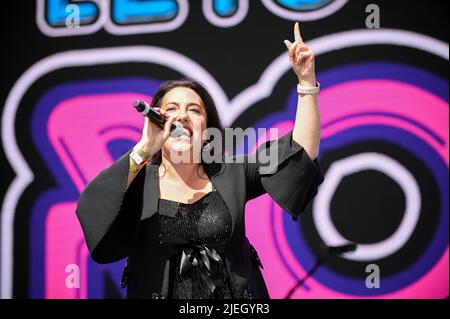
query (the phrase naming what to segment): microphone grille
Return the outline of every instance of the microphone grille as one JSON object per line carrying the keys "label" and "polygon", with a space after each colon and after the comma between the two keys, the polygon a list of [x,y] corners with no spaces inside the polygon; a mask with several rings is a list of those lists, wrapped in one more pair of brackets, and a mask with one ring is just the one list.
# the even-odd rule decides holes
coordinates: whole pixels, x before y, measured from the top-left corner
{"label": "microphone grille", "polygon": [[170,135],[171,133],[171,137],[175,138],[179,136],[183,133],[183,125],[181,123],[177,122],[173,122],[174,126],[175,124],[175,129],[172,129]]}

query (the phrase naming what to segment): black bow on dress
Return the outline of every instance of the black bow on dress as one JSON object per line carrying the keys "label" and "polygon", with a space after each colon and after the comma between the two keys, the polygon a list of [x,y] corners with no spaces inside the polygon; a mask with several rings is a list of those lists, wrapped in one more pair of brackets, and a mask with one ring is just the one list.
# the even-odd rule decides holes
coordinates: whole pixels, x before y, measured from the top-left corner
{"label": "black bow on dress", "polygon": [[[206,288],[212,293],[213,293],[218,286],[223,286],[224,278],[221,278],[221,274],[226,276],[225,280],[228,280],[227,271],[224,272],[225,265],[222,259],[215,249],[210,246],[216,246],[223,245],[225,242],[214,243],[213,245],[201,244],[197,244],[193,243],[187,239],[177,237],[167,234],[160,234],[159,236],[161,240],[160,243],[171,246],[178,252],[181,247],[180,275],[186,274],[190,270],[195,267],[198,267],[200,271],[200,276]],[[214,271],[212,263],[217,263],[217,271]]]}

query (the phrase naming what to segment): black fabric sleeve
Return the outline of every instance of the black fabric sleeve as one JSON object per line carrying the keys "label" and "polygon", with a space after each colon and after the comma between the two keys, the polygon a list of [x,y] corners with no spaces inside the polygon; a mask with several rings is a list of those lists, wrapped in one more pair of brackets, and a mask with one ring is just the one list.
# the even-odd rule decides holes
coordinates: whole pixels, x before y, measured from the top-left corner
{"label": "black fabric sleeve", "polygon": [[101,263],[111,263],[128,256],[137,234],[137,229],[142,212],[143,190],[145,175],[145,169],[141,169],[128,189],[126,190],[129,166],[130,149],[109,167],[101,171],[86,187],[81,194],[77,204],[76,214],[81,224],[88,248],[94,261]]}
{"label": "black fabric sleeve", "polygon": [[[293,220],[297,220],[299,215],[303,212],[308,204],[314,197],[317,193],[319,185],[323,182],[324,178],[317,159],[311,160],[309,156],[302,146],[293,140],[292,135],[293,131],[291,131],[277,140],[268,141],[260,146],[254,155],[244,156],[244,165],[246,177],[247,200],[250,200],[263,194],[267,193],[285,210],[292,216]],[[261,156],[262,152],[266,154],[276,154],[277,156],[275,163],[270,164],[267,159]]]}

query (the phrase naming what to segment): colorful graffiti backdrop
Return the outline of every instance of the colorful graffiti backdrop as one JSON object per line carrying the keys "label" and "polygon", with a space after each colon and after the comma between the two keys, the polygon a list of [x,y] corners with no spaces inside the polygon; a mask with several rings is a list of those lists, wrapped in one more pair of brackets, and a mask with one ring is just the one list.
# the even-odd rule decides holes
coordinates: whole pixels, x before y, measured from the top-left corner
{"label": "colorful graffiti backdrop", "polygon": [[[296,110],[296,79],[290,68],[283,41],[292,37],[292,22],[300,19],[303,37],[316,53],[317,75],[322,87],[319,97],[322,131],[320,162],[326,177],[318,194],[297,223],[266,194],[246,205],[247,235],[258,251],[264,266],[263,273],[272,298],[282,298],[324,255],[323,244],[338,245],[350,241],[359,244],[355,253],[331,256],[291,298],[446,298],[449,291],[449,239],[448,167],[449,163],[448,52],[448,3],[444,1],[383,1],[379,4],[381,29],[367,29],[366,24],[368,1],[326,0],[202,0],[191,1],[118,0],[96,1],[38,0],[24,8],[16,1],[3,1],[2,20],[1,152],[1,177],[0,281],[2,298],[124,298],[126,292],[119,286],[124,261],[100,266],[90,259],[74,210],[79,194],[90,180],[130,148],[140,137],[143,119],[130,105],[135,98],[150,99],[162,81],[183,76],[194,77],[206,85],[216,102],[225,127],[278,128],[281,135],[292,129]],[[380,269],[380,288],[366,287],[367,267],[374,264]],[[68,285],[68,276],[79,275],[79,288]],[[79,14],[79,27],[67,27],[73,20],[76,10]],[[244,149],[251,153],[257,146],[247,144]],[[267,136],[258,136],[260,144]]]}

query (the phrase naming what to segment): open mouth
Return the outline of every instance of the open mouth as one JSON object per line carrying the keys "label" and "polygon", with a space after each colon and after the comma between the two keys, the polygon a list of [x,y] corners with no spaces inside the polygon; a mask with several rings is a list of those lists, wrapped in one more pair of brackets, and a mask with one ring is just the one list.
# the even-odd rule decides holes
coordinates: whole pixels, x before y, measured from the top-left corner
{"label": "open mouth", "polygon": [[192,137],[192,128],[189,126],[185,124],[184,126],[183,124],[183,129],[180,136],[177,137],[176,140],[186,140],[190,141]]}
{"label": "open mouth", "polygon": [[189,139],[192,135],[192,129],[191,127],[187,125],[183,125],[183,130],[181,134],[181,136],[189,137]]}
{"label": "open mouth", "polygon": [[187,136],[192,136],[192,132],[193,132],[191,127],[190,126],[185,124],[184,126],[183,124],[183,134],[185,133],[189,135]]}

